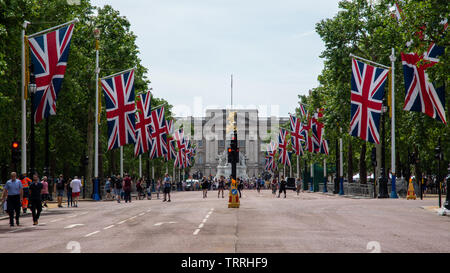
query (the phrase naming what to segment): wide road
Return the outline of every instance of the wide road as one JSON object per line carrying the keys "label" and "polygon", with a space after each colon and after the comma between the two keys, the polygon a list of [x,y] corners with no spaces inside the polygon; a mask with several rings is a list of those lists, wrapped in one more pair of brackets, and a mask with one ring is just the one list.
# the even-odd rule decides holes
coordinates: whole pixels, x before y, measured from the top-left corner
{"label": "wide road", "polygon": [[217,191],[210,191],[207,199],[202,199],[202,192],[174,192],[170,204],[159,199],[133,201],[127,204],[110,201],[94,202],[80,202],[79,208],[52,208],[45,211],[38,226],[33,226],[30,216],[22,218],[21,227],[10,227],[7,219],[0,220],[0,252],[13,252],[60,253],[76,251],[87,252],[148,252],[153,253],[182,252],[186,253],[199,252],[209,253],[224,252],[234,253],[257,252],[369,252],[373,251],[390,252],[450,252],[450,217],[439,215],[423,207],[436,205],[437,200],[373,199],[354,199],[329,194],[304,192],[299,195],[289,190],[287,198],[275,198],[269,190],[263,190],[260,195],[254,190],[244,190],[240,208],[236,209],[227,208],[228,196],[217,198]]}

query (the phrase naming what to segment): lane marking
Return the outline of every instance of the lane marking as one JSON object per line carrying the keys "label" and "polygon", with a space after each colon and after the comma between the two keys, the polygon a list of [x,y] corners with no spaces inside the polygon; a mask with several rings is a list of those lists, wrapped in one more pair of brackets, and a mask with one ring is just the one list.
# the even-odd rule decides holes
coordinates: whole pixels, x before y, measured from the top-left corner
{"label": "lane marking", "polygon": [[81,215],[85,215],[89,213],[88,212],[84,212],[79,214],[81,217]]}
{"label": "lane marking", "polygon": [[128,220],[123,220],[123,221],[116,223],[118,224],[122,224]]}
{"label": "lane marking", "polygon": [[102,229],[106,230],[111,228],[115,226],[116,225],[112,225],[108,226]]}
{"label": "lane marking", "polygon": [[204,225],[204,223],[201,223],[198,228],[201,229]]}
{"label": "lane marking", "polygon": [[207,218],[206,218],[201,221],[204,223],[207,221]]}
{"label": "lane marking", "polygon": [[141,216],[145,215],[145,213],[140,213],[139,216]]}
{"label": "lane marking", "polygon": [[96,231],[91,233],[90,233],[84,236],[85,237],[89,237],[100,232],[101,231]]}
{"label": "lane marking", "polygon": [[164,224],[161,222],[157,223],[155,223],[154,226],[158,226]]}
{"label": "lane marking", "polygon": [[149,212],[152,210],[150,209],[148,210],[146,211]]}
{"label": "lane marking", "polygon": [[210,215],[211,214],[209,214],[205,216],[205,219],[208,219]]}
{"label": "lane marking", "polygon": [[51,223],[56,222],[64,219],[61,218],[60,218],[50,221]]}
{"label": "lane marking", "polygon": [[64,227],[64,229],[70,229],[78,226],[82,226],[85,224],[74,224]]}
{"label": "lane marking", "polygon": [[196,229],[193,234],[193,235],[197,235],[199,233],[200,229]]}
{"label": "lane marking", "polygon": [[138,216],[132,216],[134,217],[130,217],[128,220],[134,219]]}
{"label": "lane marking", "polygon": [[65,218],[72,218],[78,216],[76,213],[75,215],[72,215]]}

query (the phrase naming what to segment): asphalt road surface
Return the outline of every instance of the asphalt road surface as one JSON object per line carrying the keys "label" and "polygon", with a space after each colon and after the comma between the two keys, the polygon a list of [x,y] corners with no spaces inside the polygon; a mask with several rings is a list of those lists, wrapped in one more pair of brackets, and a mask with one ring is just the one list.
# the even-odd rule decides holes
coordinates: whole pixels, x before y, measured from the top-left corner
{"label": "asphalt road surface", "polygon": [[199,252],[203,253],[290,252],[423,252],[450,252],[450,216],[441,216],[423,207],[436,205],[437,200],[373,199],[354,199],[328,194],[304,192],[297,196],[295,192],[289,190],[287,198],[275,198],[269,190],[263,190],[260,195],[254,190],[244,190],[239,208],[228,208],[228,194],[223,198],[217,198],[217,191],[209,191],[207,200],[202,198],[202,192],[172,192],[172,202],[168,203],[156,198],[152,200],[134,200],[130,203],[108,201],[94,202],[80,202],[79,208],[51,208],[43,213],[38,226],[33,226],[31,216],[22,217],[20,227],[9,227],[9,219],[0,220],[0,252],[64,253],[71,252],[131,252],[164,253],[180,252],[185,253]]}

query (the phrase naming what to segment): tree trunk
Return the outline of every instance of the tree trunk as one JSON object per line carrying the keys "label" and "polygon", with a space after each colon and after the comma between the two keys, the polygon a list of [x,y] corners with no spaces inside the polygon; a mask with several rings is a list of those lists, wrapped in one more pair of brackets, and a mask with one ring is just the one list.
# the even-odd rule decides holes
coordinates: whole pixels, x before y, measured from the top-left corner
{"label": "tree trunk", "polygon": [[352,139],[350,136],[349,140],[348,157],[348,168],[347,172],[348,176],[348,181],[349,183],[353,182],[353,160],[352,143]]}
{"label": "tree trunk", "polygon": [[366,142],[363,142],[362,147],[361,145],[360,163],[359,161],[360,173],[360,183],[365,184],[367,183],[367,171],[365,157],[366,159]]}
{"label": "tree trunk", "polygon": [[87,135],[87,151],[88,161],[86,173],[86,178],[85,183],[86,187],[86,196],[89,196],[92,191],[93,166],[94,158],[94,124],[95,120],[94,119],[94,112],[93,107],[91,102],[88,107],[88,114]]}

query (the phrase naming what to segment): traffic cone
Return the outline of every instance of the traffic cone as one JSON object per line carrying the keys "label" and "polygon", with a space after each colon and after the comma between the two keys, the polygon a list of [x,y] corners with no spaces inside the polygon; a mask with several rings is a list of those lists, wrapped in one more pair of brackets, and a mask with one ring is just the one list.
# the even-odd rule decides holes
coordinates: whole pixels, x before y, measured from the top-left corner
{"label": "traffic cone", "polygon": [[411,199],[415,200],[416,198],[416,197],[413,184],[412,182],[412,178],[410,178],[408,188],[407,196],[407,200]]}

